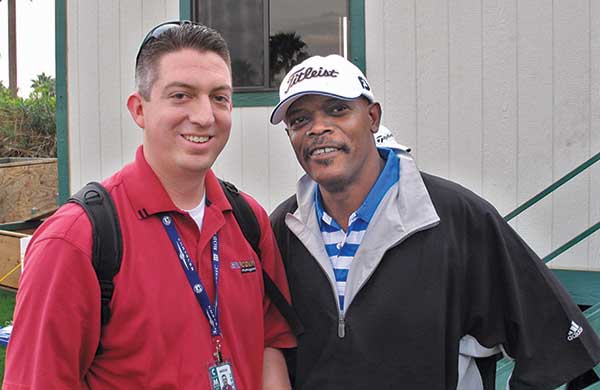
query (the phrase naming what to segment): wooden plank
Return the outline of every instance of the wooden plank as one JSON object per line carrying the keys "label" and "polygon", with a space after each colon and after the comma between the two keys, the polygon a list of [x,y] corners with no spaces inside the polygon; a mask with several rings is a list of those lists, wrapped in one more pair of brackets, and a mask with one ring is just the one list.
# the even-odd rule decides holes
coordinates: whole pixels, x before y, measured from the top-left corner
{"label": "wooden plank", "polygon": [[[574,2],[570,0],[554,0],[554,31],[553,35],[555,52],[561,55],[554,55],[554,157],[553,174],[555,180],[589,158],[590,136],[590,55],[589,51],[590,35],[589,2]],[[590,181],[589,172],[584,172],[554,193],[553,216],[553,229],[552,246],[556,248],[585,229],[589,227]],[[584,241],[553,261],[553,266],[583,269],[588,268],[588,242]]]}
{"label": "wooden plank", "polygon": [[118,98],[117,90],[120,91],[121,74],[115,70],[120,62],[120,54],[119,45],[114,43],[120,41],[120,25],[115,22],[119,20],[119,0],[104,0],[98,16],[99,52],[99,81],[98,85],[99,93],[99,119],[100,137],[101,179],[106,178],[122,167],[123,161],[121,129],[121,112],[125,102]]}
{"label": "wooden plank", "polygon": [[386,110],[385,67],[386,54],[384,44],[386,35],[384,25],[381,21],[384,20],[384,1],[367,1],[365,4],[365,25],[366,75],[376,99],[381,103],[385,115]]}
{"label": "wooden plank", "polygon": [[56,208],[58,191],[57,163],[56,159],[31,159],[27,161],[21,160],[12,163],[0,164],[0,200],[0,223],[14,222],[26,220]]}
{"label": "wooden plank", "polygon": [[79,29],[77,33],[80,35],[78,50],[75,54],[79,65],[79,89],[74,91],[80,100],[80,115],[76,125],[81,135],[79,147],[81,152],[80,160],[73,163],[81,164],[81,176],[79,180],[84,183],[93,180],[98,180],[101,176],[101,142],[99,100],[99,39],[98,16],[101,8],[98,2],[87,2],[79,8]]}
{"label": "wooden plank", "polygon": [[24,254],[25,244],[29,240],[31,236],[24,234],[0,230],[0,287],[12,289],[17,289],[19,278],[21,271],[21,263],[22,255]]}
{"label": "wooden plank", "polygon": [[241,114],[244,109],[234,108],[232,114],[232,126],[229,139],[224,149],[217,159],[213,168],[216,174],[220,177],[231,182],[237,186],[242,190],[246,191],[242,186],[242,157],[244,147],[242,137],[242,116]]}
{"label": "wooden plank", "polygon": [[295,193],[297,180],[301,176],[296,172],[299,165],[289,139],[285,130],[285,126],[281,124],[277,126],[269,126],[269,147],[268,151],[269,159],[269,199],[268,206],[264,205],[269,212],[274,210],[279,204],[290,196]]}
{"label": "wooden plank", "polygon": [[449,12],[449,146],[449,178],[463,185],[478,194],[482,193],[482,70],[481,0],[458,0],[450,3]]}
{"label": "wooden plank", "polygon": [[419,149],[417,133],[416,80],[416,40],[415,1],[406,1],[384,0],[384,14],[383,23],[385,27],[384,35],[389,38],[384,41],[385,63],[385,86],[384,95],[387,103],[384,109],[384,123],[394,134],[400,143],[411,146],[413,150],[412,155],[418,158]]}
{"label": "wooden plank", "polygon": [[249,108],[243,108],[241,113],[242,129],[242,179],[241,188],[250,194],[264,207],[268,209],[270,207],[269,200],[269,158],[268,154],[269,150],[269,138],[268,134],[269,128],[267,120],[271,109],[263,107]]}
{"label": "wooden plank", "polygon": [[448,40],[448,1],[430,0],[419,0],[416,4],[416,27],[417,117],[419,156],[419,167],[424,171],[448,178],[449,170],[449,152],[448,148],[449,140],[449,109],[448,104],[449,97]]}
{"label": "wooden plank", "polygon": [[119,10],[120,14],[119,23],[120,37],[119,44],[120,52],[119,63],[117,68],[121,78],[119,91],[122,108],[120,114],[121,118],[120,123],[121,130],[122,160],[125,163],[134,160],[137,147],[141,144],[143,131],[134,123],[126,106],[127,98],[135,89],[134,75],[135,71],[135,57],[142,40],[146,33],[143,29],[142,24],[143,19],[141,10],[142,6],[142,0],[130,0],[126,1],[121,1]]}
{"label": "wooden plank", "polygon": [[483,7],[483,161],[483,196],[496,206],[502,215],[516,207],[516,168],[517,126],[516,103],[517,99],[516,54],[516,5],[514,0],[483,0]]}
{"label": "wooden plank", "polygon": [[69,181],[70,189],[70,194],[81,187],[81,172],[82,168],[80,160],[81,153],[80,146],[81,135],[79,123],[80,111],[80,100],[79,70],[78,49],[80,41],[79,38],[79,2],[66,1],[67,13],[66,31],[67,94],[68,108],[67,112],[68,118],[67,134],[68,142]]}
{"label": "wooden plank", "polygon": [[[518,118],[517,189],[517,201],[520,205],[553,182],[551,167],[553,163],[552,127],[553,109],[552,94],[553,90],[552,65],[553,58],[552,35],[552,0],[536,0],[524,2],[518,2],[517,7],[519,33],[517,42],[518,68]],[[540,257],[544,256],[551,252],[552,218],[552,198],[548,197],[537,204],[516,219],[516,230]]]}

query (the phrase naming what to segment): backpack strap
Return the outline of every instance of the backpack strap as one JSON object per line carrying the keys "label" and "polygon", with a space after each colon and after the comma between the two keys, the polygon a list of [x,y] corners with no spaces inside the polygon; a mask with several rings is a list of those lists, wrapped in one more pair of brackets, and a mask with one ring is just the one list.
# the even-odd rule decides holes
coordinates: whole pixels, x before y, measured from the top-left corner
{"label": "backpack strap", "polygon": [[[92,263],[99,282],[101,294],[101,326],[105,325],[109,322],[111,314],[109,305],[111,301],[114,288],[113,277],[119,272],[122,258],[122,239],[119,220],[114,204],[110,195],[102,185],[96,182],[90,182],[68,200],[81,206],[87,214],[92,226],[93,245],[92,250]],[[99,342],[97,354],[102,353],[103,347]]]}
{"label": "backpack strap", "polygon": [[[231,183],[218,179],[228,200],[232,207],[233,214],[246,239],[250,244],[257,255],[261,259],[261,253],[259,245],[261,235],[260,226],[254,212],[249,204],[240,194],[239,190]],[[302,334],[304,330],[298,316],[293,308],[271,278],[263,268],[263,278],[265,291],[276,308],[288,323],[294,335],[298,336]]]}

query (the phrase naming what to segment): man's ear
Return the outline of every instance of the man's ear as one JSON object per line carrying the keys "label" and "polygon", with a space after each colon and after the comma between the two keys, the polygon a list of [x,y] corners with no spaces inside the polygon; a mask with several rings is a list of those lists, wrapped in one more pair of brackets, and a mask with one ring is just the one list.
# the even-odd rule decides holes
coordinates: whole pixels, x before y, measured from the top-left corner
{"label": "man's ear", "polygon": [[372,133],[376,133],[379,129],[382,114],[382,110],[380,104],[377,102],[375,102],[370,104],[368,110],[370,121],[370,130]]}
{"label": "man's ear", "polygon": [[143,129],[145,126],[144,113],[143,102],[143,98],[139,92],[135,91],[128,96],[127,103],[127,107],[133,119],[138,126]]}

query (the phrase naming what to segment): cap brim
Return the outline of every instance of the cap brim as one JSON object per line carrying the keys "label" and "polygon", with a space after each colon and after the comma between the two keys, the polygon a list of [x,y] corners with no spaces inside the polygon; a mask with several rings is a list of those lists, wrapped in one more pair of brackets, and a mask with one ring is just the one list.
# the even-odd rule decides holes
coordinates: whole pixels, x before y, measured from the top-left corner
{"label": "cap brim", "polygon": [[[308,95],[318,95],[327,96],[344,100],[352,100],[365,95],[361,94],[351,97],[338,95],[330,93],[319,91],[302,91],[288,97],[275,106],[272,112],[270,119],[271,124],[275,125],[279,123],[284,120],[288,109],[294,102],[303,96]],[[364,96],[370,101],[372,100],[368,97]]]}

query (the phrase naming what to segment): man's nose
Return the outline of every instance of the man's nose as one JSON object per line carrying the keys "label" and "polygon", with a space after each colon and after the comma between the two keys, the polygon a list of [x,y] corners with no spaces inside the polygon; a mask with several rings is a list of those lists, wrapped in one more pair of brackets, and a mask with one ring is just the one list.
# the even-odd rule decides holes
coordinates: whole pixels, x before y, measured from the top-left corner
{"label": "man's nose", "polygon": [[312,122],[307,135],[312,136],[317,136],[322,135],[331,131],[331,122],[330,118],[326,115],[318,112],[313,115]]}
{"label": "man's nose", "polygon": [[203,128],[209,127],[215,122],[214,109],[209,96],[200,96],[190,107],[189,117],[190,121],[198,125]]}

